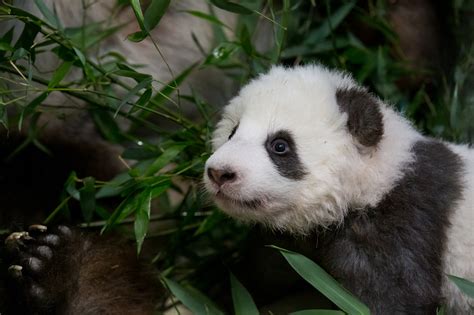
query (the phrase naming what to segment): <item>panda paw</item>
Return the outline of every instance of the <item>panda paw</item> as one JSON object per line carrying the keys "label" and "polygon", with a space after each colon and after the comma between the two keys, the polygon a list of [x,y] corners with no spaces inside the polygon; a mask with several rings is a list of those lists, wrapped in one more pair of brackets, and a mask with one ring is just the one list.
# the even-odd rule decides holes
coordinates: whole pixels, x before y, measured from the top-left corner
{"label": "panda paw", "polygon": [[[58,272],[57,271],[64,268],[62,261],[63,252],[72,237],[73,233],[71,229],[65,226],[59,226],[51,230],[47,227],[43,225],[32,225],[25,231],[12,233],[5,239],[5,247],[9,264],[8,271],[12,285],[17,294],[20,294],[29,305],[38,305],[45,306],[54,301],[57,297],[59,286],[64,285],[63,279],[57,279]],[[53,280],[57,284],[52,284]]]}

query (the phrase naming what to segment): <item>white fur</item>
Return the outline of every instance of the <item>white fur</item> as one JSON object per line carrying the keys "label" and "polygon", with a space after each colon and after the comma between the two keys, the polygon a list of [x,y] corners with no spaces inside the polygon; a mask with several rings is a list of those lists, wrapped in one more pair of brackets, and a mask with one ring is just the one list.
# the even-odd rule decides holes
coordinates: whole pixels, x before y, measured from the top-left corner
{"label": "white fur", "polygon": [[[206,168],[231,168],[238,173],[237,181],[217,187],[206,175],[204,179],[208,191],[215,195],[216,203],[228,214],[242,221],[262,223],[275,229],[286,230],[296,234],[304,234],[314,227],[341,222],[349,209],[361,209],[369,205],[375,206],[403,175],[402,171],[414,158],[410,150],[414,143],[423,138],[405,118],[380,101],[383,117],[384,135],[375,150],[361,151],[360,146],[346,130],[347,116],[339,111],[335,95],[338,88],[357,87],[356,83],[344,73],[330,71],[318,65],[289,69],[275,67],[267,74],[261,76],[242,89],[224,110],[223,117],[217,126],[213,140],[214,153],[207,162]],[[474,151],[464,146],[450,145],[451,149],[463,159],[466,168],[465,173],[463,199],[457,206],[451,219],[452,224],[447,233],[447,249],[444,258],[445,273],[474,280],[474,174]],[[310,172],[300,181],[288,179],[279,174],[265,150],[264,145],[267,135],[280,129],[290,130],[295,138],[298,155]],[[468,314],[474,303],[445,278],[443,290],[453,314]],[[247,207],[236,201],[230,201],[222,195],[238,200],[262,199],[262,205],[256,209]],[[227,140],[231,131],[239,123],[237,131],[231,139]]]}
{"label": "white fur", "polygon": [[[465,165],[465,170],[463,198],[450,219],[451,225],[448,229],[446,251],[444,257],[444,272],[448,275],[453,275],[474,281],[474,178],[474,151],[466,146],[456,145],[450,145],[450,149],[461,157]],[[448,314],[473,314],[474,301],[468,298],[447,278],[445,278],[443,290],[448,302]]]}
{"label": "white fur", "polygon": [[[330,71],[320,66],[309,66],[290,69],[275,67],[269,73],[258,78],[242,89],[239,95],[225,108],[222,120],[218,123],[213,142],[215,153],[207,162],[207,167],[219,168],[223,166],[229,166],[237,171],[239,178],[237,182],[221,187],[220,192],[234,199],[247,200],[261,199],[265,204],[256,211],[217,197],[216,202],[229,214],[241,220],[264,223],[274,228],[304,235],[315,225],[323,226],[342,221],[349,207],[361,208],[367,205],[376,205],[380,198],[390,190],[401,175],[400,170],[402,165],[411,161],[410,146],[420,137],[407,121],[382,104],[385,124],[389,127],[377,149],[361,156],[354,140],[346,130],[346,114],[341,113],[336,102],[335,93],[338,88],[356,87],[356,83],[346,74]],[[263,144],[267,135],[281,129],[290,130],[294,135],[299,157],[311,172],[301,181],[296,181],[280,176],[267,154]],[[205,175],[205,182],[209,191],[216,194],[218,190]],[[227,141],[230,132],[238,122],[240,126],[231,141]]]}

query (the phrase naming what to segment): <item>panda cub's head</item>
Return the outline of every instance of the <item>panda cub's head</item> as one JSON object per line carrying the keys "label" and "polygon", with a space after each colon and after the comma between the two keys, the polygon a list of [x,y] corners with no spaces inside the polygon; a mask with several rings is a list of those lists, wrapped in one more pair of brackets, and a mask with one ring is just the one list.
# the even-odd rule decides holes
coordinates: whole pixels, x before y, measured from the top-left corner
{"label": "panda cub's head", "polygon": [[[222,118],[218,124],[213,139],[214,154],[206,162],[204,178],[205,185],[219,207],[233,217],[248,222],[259,222],[276,229],[305,234],[316,226],[326,226],[342,221],[348,208],[376,203],[391,184],[383,181],[377,184],[377,178],[387,176],[379,167],[375,156],[384,135],[384,105],[358,85],[346,74],[329,70],[318,65],[289,69],[277,66],[266,74],[259,77],[243,88],[224,110]],[[397,172],[393,170],[385,170],[389,173]],[[387,177],[396,177],[396,173]]]}

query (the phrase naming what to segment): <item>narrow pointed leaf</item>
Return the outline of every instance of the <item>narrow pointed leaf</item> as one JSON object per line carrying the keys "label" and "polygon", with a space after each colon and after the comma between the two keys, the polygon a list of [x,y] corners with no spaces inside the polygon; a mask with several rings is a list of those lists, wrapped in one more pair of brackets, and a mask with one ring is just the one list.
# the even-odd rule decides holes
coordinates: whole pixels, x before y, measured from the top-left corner
{"label": "narrow pointed leaf", "polygon": [[177,299],[180,301],[196,315],[222,315],[224,314],[211,300],[196,289],[190,286],[185,286],[178,283],[170,279],[164,278],[164,280],[167,286]]}
{"label": "narrow pointed leaf", "polygon": [[137,252],[140,253],[142,245],[148,230],[148,226],[150,218],[151,199],[151,192],[147,190],[141,194],[139,198],[140,200],[138,209],[136,211],[134,224],[134,228],[135,236],[137,244]]}
{"label": "narrow pointed leaf", "polygon": [[474,298],[474,282],[469,281],[469,280],[451,275],[448,275],[448,278],[464,293],[468,296],[472,298]]}
{"label": "narrow pointed leaf", "polygon": [[161,19],[165,13],[170,3],[170,0],[152,0],[145,12],[144,19],[144,24],[147,30],[147,31],[151,31],[154,27],[156,27]]}
{"label": "narrow pointed leaf", "polygon": [[61,24],[56,14],[53,13],[46,5],[43,1],[44,0],[34,0],[35,3],[38,8],[43,15],[46,21],[52,26],[56,28],[61,28]]}
{"label": "narrow pointed leaf", "polygon": [[73,63],[69,61],[66,61],[61,64],[56,70],[53,75],[48,85],[48,88],[53,88],[61,82],[61,81],[69,72]]}
{"label": "narrow pointed leaf", "polygon": [[35,112],[36,108],[48,97],[49,93],[50,92],[44,92],[38,96],[31,101],[23,110],[21,114],[18,123],[18,127],[20,131],[22,128],[24,119],[31,115],[31,114]]}
{"label": "narrow pointed leaf", "polygon": [[149,176],[153,175],[171,162],[185,147],[184,145],[177,145],[169,148],[164,151],[150,166],[146,171],[144,175]]}
{"label": "narrow pointed leaf", "polygon": [[234,307],[234,311],[235,315],[259,315],[258,309],[250,294],[245,288],[237,279],[231,272],[230,274],[230,278],[232,293],[232,298]]}
{"label": "narrow pointed leaf", "polygon": [[278,249],[288,262],[299,275],[309,283],[345,312],[349,314],[368,315],[370,314],[368,307],[361,302],[318,265],[306,257],[300,254],[274,246],[270,247]]}
{"label": "narrow pointed leaf", "polygon": [[84,179],[84,187],[80,189],[79,193],[80,195],[80,203],[83,216],[86,222],[90,222],[94,213],[96,204],[95,201],[95,181],[93,177],[88,177]]}
{"label": "narrow pointed leaf", "polygon": [[344,315],[347,314],[341,311],[333,310],[316,309],[314,310],[304,310],[291,313],[288,315]]}
{"label": "narrow pointed leaf", "polygon": [[228,11],[234,13],[246,15],[252,14],[253,12],[252,10],[246,7],[236,3],[224,0],[210,0],[211,3],[217,7],[226,11]]}

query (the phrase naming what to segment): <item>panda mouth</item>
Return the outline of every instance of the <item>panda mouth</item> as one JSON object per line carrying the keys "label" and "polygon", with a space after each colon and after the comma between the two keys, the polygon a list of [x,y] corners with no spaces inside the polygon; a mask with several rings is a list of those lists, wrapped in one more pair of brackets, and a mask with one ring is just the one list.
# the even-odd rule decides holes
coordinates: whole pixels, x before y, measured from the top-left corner
{"label": "panda mouth", "polygon": [[262,207],[264,203],[263,200],[259,199],[244,200],[240,199],[236,199],[228,196],[220,191],[219,190],[216,194],[216,198],[234,205],[239,205],[237,206],[253,209],[257,209]]}

